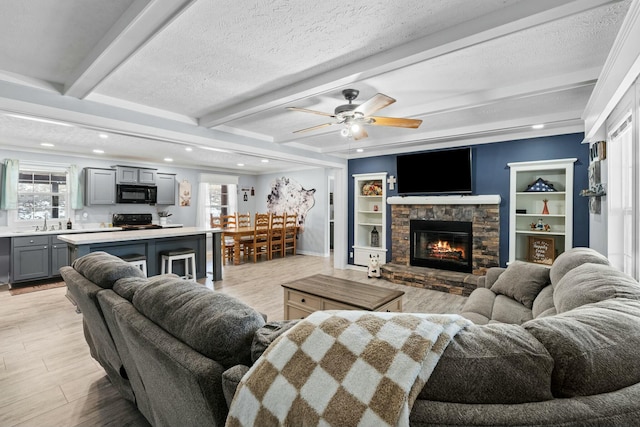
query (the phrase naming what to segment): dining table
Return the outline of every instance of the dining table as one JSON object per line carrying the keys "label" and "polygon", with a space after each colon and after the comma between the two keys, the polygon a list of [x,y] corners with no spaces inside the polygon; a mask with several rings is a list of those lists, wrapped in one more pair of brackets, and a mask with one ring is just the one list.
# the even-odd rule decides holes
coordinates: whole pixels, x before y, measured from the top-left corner
{"label": "dining table", "polygon": [[224,236],[232,236],[234,241],[234,265],[239,265],[241,262],[241,247],[242,237],[253,236],[255,228],[253,225],[248,227],[226,228],[222,229]]}

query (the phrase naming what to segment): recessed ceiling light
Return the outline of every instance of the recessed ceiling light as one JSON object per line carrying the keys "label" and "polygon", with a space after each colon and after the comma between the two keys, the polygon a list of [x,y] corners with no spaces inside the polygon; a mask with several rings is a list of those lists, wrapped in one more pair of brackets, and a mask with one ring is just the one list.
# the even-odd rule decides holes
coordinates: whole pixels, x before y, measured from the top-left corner
{"label": "recessed ceiling light", "polygon": [[192,147],[186,147],[185,150],[186,151],[190,152],[194,150],[193,149]]}
{"label": "recessed ceiling light", "polygon": [[261,162],[264,163],[269,163],[269,160],[267,159],[262,159]]}
{"label": "recessed ceiling light", "polygon": [[108,135],[104,133],[100,133],[98,136],[100,137],[98,138],[104,139],[108,139],[109,136]]}
{"label": "recessed ceiling light", "polygon": [[545,125],[543,124],[535,124],[537,125],[532,125],[532,128],[535,129],[541,129],[545,127]]}
{"label": "recessed ceiling light", "polygon": [[358,148],[356,151],[359,153],[362,153],[364,150],[362,148]]}
{"label": "recessed ceiling light", "polygon": [[173,159],[171,158],[167,158],[169,157],[165,158],[164,157],[164,161],[169,162],[173,162]]}
{"label": "recessed ceiling light", "polygon": [[42,143],[39,145],[46,147],[54,147],[54,144],[50,143]]}
{"label": "recessed ceiling light", "polygon": [[246,165],[243,163],[237,163],[237,166],[242,167]]}
{"label": "recessed ceiling light", "polygon": [[97,154],[104,154],[104,150],[98,149],[93,149],[92,151]]}

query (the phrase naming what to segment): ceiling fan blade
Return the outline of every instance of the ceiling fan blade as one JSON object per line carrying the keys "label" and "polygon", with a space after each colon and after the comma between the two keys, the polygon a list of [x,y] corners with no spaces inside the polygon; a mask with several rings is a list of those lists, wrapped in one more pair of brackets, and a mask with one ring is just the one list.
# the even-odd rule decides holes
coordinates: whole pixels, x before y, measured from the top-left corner
{"label": "ceiling fan blade", "polygon": [[354,133],[352,136],[354,140],[358,140],[363,139],[368,137],[368,133],[363,129],[365,128],[361,128],[358,132]]}
{"label": "ceiling fan blade", "polygon": [[333,125],[335,123],[327,123],[319,125],[318,125],[311,127],[294,131],[292,132],[294,133],[298,133],[311,131]]}
{"label": "ceiling fan blade", "polygon": [[418,128],[422,122],[422,120],[416,119],[399,118],[387,117],[379,117],[374,117],[368,117],[374,121],[369,125],[386,126],[398,127],[409,128]]}
{"label": "ceiling fan blade", "polygon": [[332,114],[319,111],[296,107],[286,107],[286,109],[293,111],[297,111],[310,113],[329,117],[334,117],[336,116]]}
{"label": "ceiling fan blade", "polygon": [[397,101],[390,97],[380,93],[379,93],[374,96],[356,108],[354,111],[360,113],[366,117]]}

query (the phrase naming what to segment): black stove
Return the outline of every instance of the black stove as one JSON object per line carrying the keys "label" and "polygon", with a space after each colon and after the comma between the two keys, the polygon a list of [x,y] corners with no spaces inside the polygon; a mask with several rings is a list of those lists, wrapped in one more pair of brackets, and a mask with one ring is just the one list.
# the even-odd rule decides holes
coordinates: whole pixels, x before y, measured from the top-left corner
{"label": "black stove", "polygon": [[159,229],[164,227],[156,224],[152,224],[152,214],[114,214],[112,222],[114,227],[119,227],[125,230],[134,230],[155,229]]}

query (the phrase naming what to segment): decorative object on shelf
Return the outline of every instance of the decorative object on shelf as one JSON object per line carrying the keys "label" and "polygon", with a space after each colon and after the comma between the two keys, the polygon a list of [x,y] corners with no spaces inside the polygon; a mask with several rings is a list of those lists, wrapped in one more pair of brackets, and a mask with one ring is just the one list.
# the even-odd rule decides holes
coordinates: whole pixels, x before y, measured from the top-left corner
{"label": "decorative object on shelf", "polygon": [[173,215],[167,211],[158,211],[159,220],[159,224],[162,225],[166,225],[168,216],[169,217]]}
{"label": "decorative object on shelf", "polygon": [[373,207],[373,211],[376,212],[380,209],[379,208],[378,205],[374,205]]}
{"label": "decorative object on shelf", "polygon": [[397,182],[395,176],[390,176],[387,180],[389,190],[394,190],[395,188],[395,183]]}
{"label": "decorative object on shelf", "polygon": [[525,209],[516,209],[516,214],[526,214],[527,212],[527,210]]}
{"label": "decorative object on shelf", "polygon": [[533,236],[529,236],[529,241],[528,260],[529,262],[547,265],[551,265],[555,258],[555,243],[554,238]]}
{"label": "decorative object on shelf", "polygon": [[371,182],[367,182],[362,186],[361,195],[366,196],[379,196],[383,194],[383,190],[381,186],[381,182],[379,181],[369,181]]}
{"label": "decorative object on shelf", "polygon": [[544,203],[542,214],[548,215],[549,213],[548,204],[547,206],[548,200],[549,199],[543,199],[543,203]]}
{"label": "decorative object on shelf", "polygon": [[531,230],[536,230],[536,223],[532,222],[530,225]]}
{"label": "decorative object on shelf", "polygon": [[371,230],[371,246],[374,247],[378,247],[380,246],[379,233],[374,225],[372,232]]}
{"label": "decorative object on shelf", "polygon": [[548,232],[551,231],[551,228],[549,224],[544,224],[544,231]]}
{"label": "decorative object on shelf", "polygon": [[536,181],[529,185],[525,191],[526,192],[553,192],[557,191],[552,184],[546,181],[539,177]]}
{"label": "decorative object on shelf", "polygon": [[544,228],[543,220],[541,219],[539,219],[537,224],[536,225],[536,230],[542,231]]}

